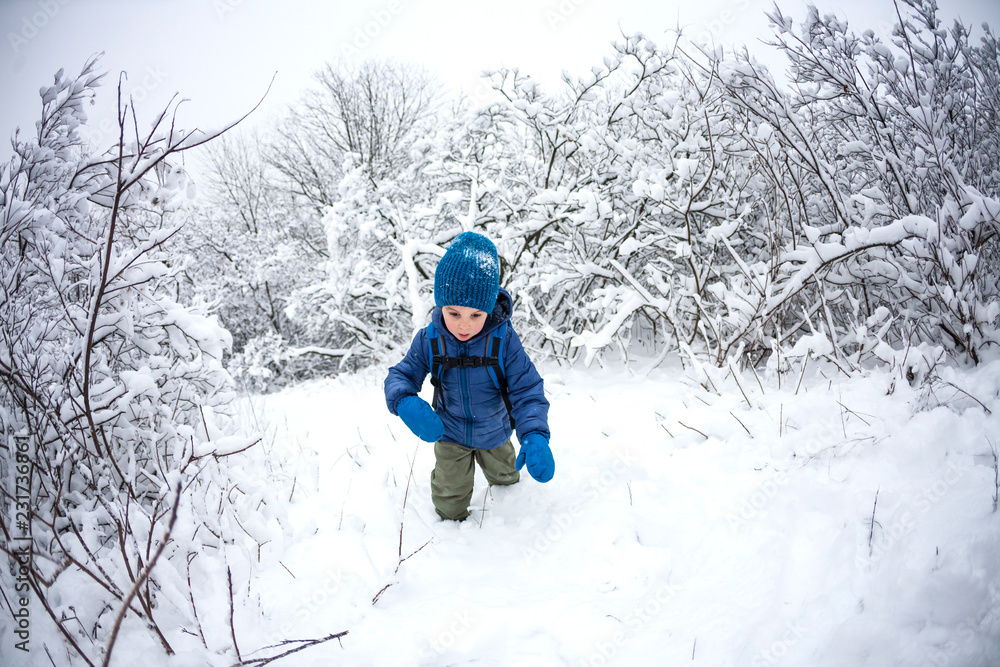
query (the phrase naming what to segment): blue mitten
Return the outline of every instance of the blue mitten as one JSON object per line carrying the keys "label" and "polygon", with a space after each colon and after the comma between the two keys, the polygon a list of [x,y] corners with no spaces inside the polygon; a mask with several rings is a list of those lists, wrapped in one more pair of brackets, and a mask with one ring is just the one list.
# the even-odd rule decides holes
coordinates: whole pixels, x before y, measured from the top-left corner
{"label": "blue mitten", "polygon": [[548,443],[548,437],[541,432],[530,432],[522,438],[520,451],[515,464],[516,469],[520,470],[526,463],[529,474],[537,481],[543,483],[551,480],[554,474],[554,462],[551,450]]}
{"label": "blue mitten", "polygon": [[401,399],[395,407],[398,415],[415,435],[426,442],[436,442],[444,436],[444,425],[440,418],[426,401],[415,395],[408,395]]}

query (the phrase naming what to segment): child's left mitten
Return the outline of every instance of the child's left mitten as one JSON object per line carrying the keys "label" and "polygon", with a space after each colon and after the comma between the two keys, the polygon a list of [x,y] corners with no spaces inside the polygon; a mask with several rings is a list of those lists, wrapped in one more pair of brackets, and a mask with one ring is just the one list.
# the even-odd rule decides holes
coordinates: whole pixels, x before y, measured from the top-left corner
{"label": "child's left mitten", "polygon": [[410,430],[418,437],[427,442],[436,442],[444,436],[444,425],[440,418],[426,401],[415,395],[408,395],[401,399],[396,406],[396,412]]}

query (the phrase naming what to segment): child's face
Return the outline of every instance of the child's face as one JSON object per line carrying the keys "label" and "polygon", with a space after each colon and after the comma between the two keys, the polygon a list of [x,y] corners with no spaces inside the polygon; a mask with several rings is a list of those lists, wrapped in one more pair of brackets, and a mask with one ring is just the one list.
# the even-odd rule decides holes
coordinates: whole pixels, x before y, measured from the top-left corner
{"label": "child's face", "polygon": [[442,310],[443,318],[449,332],[461,341],[467,341],[482,331],[488,315],[480,310],[462,306],[445,306]]}

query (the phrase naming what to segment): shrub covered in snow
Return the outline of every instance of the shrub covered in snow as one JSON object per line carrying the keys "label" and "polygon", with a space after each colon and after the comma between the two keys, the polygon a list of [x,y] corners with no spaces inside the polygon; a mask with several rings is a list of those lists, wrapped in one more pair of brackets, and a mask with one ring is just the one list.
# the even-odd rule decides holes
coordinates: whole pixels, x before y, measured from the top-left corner
{"label": "shrub covered in snow", "polygon": [[338,345],[366,358],[390,357],[426,319],[434,264],[448,240],[473,227],[494,238],[530,344],[556,356],[591,361],[601,355],[698,355],[724,366],[730,358],[749,364],[801,351],[800,338],[815,342],[805,353],[826,356],[848,371],[873,361],[927,366],[945,358],[974,363],[998,341],[997,261],[1000,202],[997,39],[988,29],[977,47],[964,26],[941,27],[933,2],[913,0],[888,41],[810,9],[801,25],[774,9],[775,44],[791,61],[791,85],[779,83],[747,53],[702,52],[678,38],[665,48],[638,34],[614,44],[614,55],[584,77],[565,76],[563,89],[552,93],[515,69],[492,74],[495,100],[452,117],[414,146],[406,170],[376,172],[348,155],[336,197],[325,216],[329,253],[326,279],[301,293],[306,311],[321,311],[347,334]]}
{"label": "shrub covered in snow", "polygon": [[[4,497],[0,498],[1,549],[19,564],[0,573],[4,590],[16,590],[11,578],[15,573],[24,599],[35,600],[34,640],[50,646],[58,664],[107,664],[120,629],[130,627],[130,649],[174,653],[200,636],[203,649],[210,648],[199,625],[192,580],[203,584],[205,572],[218,577],[218,561],[196,558],[207,549],[216,554],[239,543],[238,512],[250,528],[272,515],[260,508],[273,489],[244,481],[237,468],[222,469],[220,462],[252,446],[224,410],[232,397],[231,380],[222,363],[231,338],[212,316],[177,302],[179,258],[168,250],[191,186],[176,161],[177,155],[214,137],[176,130],[169,108],[155,118],[148,133],[142,134],[130,103],[120,102],[119,142],[106,154],[91,154],[80,137],[87,119],[84,109],[102,78],[91,60],[77,78],[58,73],[52,86],[42,88],[42,114],[35,137],[15,136],[11,164],[0,169],[0,473]],[[53,644],[43,629],[54,626],[62,637]],[[207,595],[200,589],[203,614]]]}

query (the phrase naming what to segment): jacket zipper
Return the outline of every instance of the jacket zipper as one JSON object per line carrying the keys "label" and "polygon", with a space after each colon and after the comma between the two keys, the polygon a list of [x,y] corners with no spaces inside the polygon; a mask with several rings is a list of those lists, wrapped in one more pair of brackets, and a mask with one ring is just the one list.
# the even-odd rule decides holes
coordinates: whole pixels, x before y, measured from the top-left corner
{"label": "jacket zipper", "polygon": [[[472,448],[472,425],[471,402],[466,368],[459,368],[460,374],[460,382],[464,412],[466,417],[466,423],[465,446]],[[459,356],[466,357],[468,351],[467,344],[460,342],[459,349]]]}

